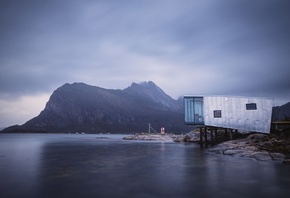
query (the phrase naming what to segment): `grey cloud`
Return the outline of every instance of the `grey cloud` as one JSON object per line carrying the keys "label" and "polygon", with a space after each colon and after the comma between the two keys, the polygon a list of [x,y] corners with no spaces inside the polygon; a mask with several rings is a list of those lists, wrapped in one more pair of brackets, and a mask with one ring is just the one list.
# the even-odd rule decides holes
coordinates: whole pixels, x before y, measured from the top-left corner
{"label": "grey cloud", "polygon": [[[10,1],[0,7],[0,24],[2,28],[0,32],[0,84],[0,93],[13,94],[25,94],[42,91],[48,91],[66,82],[83,81],[113,88],[137,80],[154,80],[158,85],[158,80],[164,76],[155,74],[155,68],[162,64],[162,71],[172,70],[172,65],[176,65],[176,69],[166,79],[174,79],[174,83],[184,86],[178,82],[188,81],[188,87],[181,87],[169,91],[175,95],[182,94],[183,90],[189,90],[191,84],[196,84],[197,79],[207,79],[204,89],[198,87],[199,92],[217,94],[254,94],[258,92],[264,95],[285,93],[290,83],[286,74],[290,73],[289,59],[290,45],[290,21],[290,9],[288,1],[252,1],[248,0],[234,1],[225,0],[219,1],[68,1],[31,1]],[[187,70],[192,73],[200,69],[199,77],[191,78],[182,72]],[[145,76],[143,66],[148,68]],[[165,80],[159,82],[166,87]]]}

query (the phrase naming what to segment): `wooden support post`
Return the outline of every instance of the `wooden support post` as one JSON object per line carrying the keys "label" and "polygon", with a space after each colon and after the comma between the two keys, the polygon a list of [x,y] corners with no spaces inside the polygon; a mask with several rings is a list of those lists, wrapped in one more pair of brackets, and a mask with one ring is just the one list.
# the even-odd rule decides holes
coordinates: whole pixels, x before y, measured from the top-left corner
{"label": "wooden support post", "polygon": [[205,127],[204,130],[205,144],[207,148],[208,143],[207,136],[207,127]]}
{"label": "wooden support post", "polygon": [[214,130],[215,133],[215,137],[217,137],[217,127],[215,127],[215,132]]}
{"label": "wooden support post", "polygon": [[235,137],[239,136],[238,135],[238,131],[239,130],[235,129]]}
{"label": "wooden support post", "polygon": [[214,139],[213,132],[213,128],[211,126],[210,128],[211,142],[211,146],[215,145],[214,144]]}
{"label": "wooden support post", "polygon": [[225,130],[225,136],[224,134],[225,137],[228,136],[228,131],[226,127]]}
{"label": "wooden support post", "polygon": [[233,134],[232,136],[233,130],[234,129],[229,129],[230,131],[229,132],[230,140],[234,139],[233,138]]}
{"label": "wooden support post", "polygon": [[238,129],[235,129],[234,132],[234,137],[237,138],[238,136]]}
{"label": "wooden support post", "polygon": [[203,140],[202,135],[203,137],[202,127],[198,128],[200,129],[200,146],[202,149],[203,145]]}

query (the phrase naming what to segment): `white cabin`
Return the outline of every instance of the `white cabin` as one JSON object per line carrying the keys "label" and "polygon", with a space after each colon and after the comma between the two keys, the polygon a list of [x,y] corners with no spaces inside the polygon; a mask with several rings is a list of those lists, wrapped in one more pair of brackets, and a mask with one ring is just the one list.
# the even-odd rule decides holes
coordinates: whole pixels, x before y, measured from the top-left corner
{"label": "white cabin", "polygon": [[226,96],[184,96],[184,102],[185,124],[192,125],[202,125],[226,128],[243,130],[248,131],[266,133],[270,133],[271,122],[273,103],[273,99],[261,98],[248,97]]}

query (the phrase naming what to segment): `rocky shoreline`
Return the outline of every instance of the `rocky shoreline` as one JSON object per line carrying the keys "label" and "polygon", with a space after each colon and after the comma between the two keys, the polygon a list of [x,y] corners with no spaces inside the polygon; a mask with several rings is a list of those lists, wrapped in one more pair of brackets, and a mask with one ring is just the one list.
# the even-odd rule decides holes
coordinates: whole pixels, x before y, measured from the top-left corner
{"label": "rocky shoreline", "polygon": [[284,140],[278,140],[272,136],[272,138],[267,135],[255,133],[256,134],[249,134],[246,138],[234,140],[226,141],[212,147],[207,150],[209,152],[213,152],[219,154],[228,155],[238,157],[246,157],[264,161],[271,160],[277,161],[281,161],[284,163],[289,164],[288,155],[289,153],[285,151],[290,149],[290,144],[286,145]]}
{"label": "rocky shoreline", "polygon": [[[229,140],[225,137],[223,140],[219,139],[220,143],[208,148],[207,151],[208,152],[231,156],[238,157],[245,157],[263,161],[280,161],[286,164],[290,164],[290,138],[284,136],[263,134],[259,133],[247,133],[245,134],[240,134],[235,138],[237,139]],[[172,134],[167,134],[163,135],[159,134],[136,134],[122,138],[125,140],[145,140],[177,142],[184,142],[199,143],[200,139],[199,132],[190,132],[190,133],[178,135]],[[208,135],[208,139],[210,142],[210,138]]]}

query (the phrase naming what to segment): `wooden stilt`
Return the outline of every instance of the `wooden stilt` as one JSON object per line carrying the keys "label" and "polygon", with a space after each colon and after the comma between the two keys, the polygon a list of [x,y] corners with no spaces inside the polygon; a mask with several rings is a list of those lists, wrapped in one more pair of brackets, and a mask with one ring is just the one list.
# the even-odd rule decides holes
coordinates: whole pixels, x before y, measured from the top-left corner
{"label": "wooden stilt", "polygon": [[208,143],[207,136],[207,127],[205,127],[204,130],[205,144],[207,148]]}
{"label": "wooden stilt", "polygon": [[211,142],[211,146],[215,145],[214,144],[214,139],[213,132],[213,128],[211,126],[210,128]]}
{"label": "wooden stilt", "polygon": [[203,145],[203,140],[202,135],[203,137],[202,127],[198,128],[200,129],[200,146],[202,149]]}
{"label": "wooden stilt", "polygon": [[211,126],[210,131],[210,141],[212,147],[214,144],[214,138],[213,133],[213,129]]}
{"label": "wooden stilt", "polygon": [[230,140],[234,139],[233,138],[233,129],[229,129],[229,132]]}

